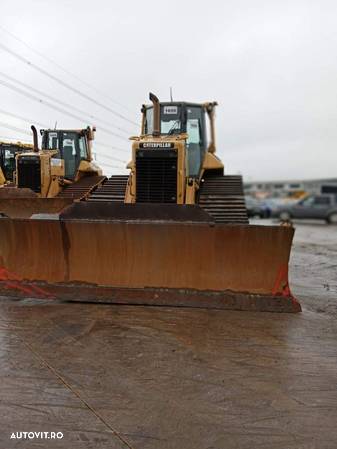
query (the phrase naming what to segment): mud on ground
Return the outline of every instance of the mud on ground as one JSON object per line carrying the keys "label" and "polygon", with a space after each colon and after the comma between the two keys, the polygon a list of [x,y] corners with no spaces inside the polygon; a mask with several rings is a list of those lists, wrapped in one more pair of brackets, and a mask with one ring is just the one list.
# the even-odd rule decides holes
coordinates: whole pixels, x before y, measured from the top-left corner
{"label": "mud on ground", "polygon": [[[337,228],[316,224],[299,224],[297,230],[291,264],[291,279],[294,292],[303,305],[303,313],[295,315],[146,307],[58,303],[51,301],[15,301],[3,298],[0,303],[0,448],[98,448],[171,449],[335,449],[337,445],[337,324]],[[10,440],[11,433],[19,431],[61,431],[64,435],[63,440]]]}

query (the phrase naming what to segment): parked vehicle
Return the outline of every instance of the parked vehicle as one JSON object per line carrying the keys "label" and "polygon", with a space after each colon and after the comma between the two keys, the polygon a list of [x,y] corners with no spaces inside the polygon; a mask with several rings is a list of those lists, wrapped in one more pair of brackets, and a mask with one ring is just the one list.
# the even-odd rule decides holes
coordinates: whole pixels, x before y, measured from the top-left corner
{"label": "parked vehicle", "polygon": [[272,215],[279,218],[284,221],[289,220],[293,218],[298,219],[323,219],[332,224],[337,224],[337,194],[323,194],[321,195],[312,195],[294,204],[280,206],[274,211]]}
{"label": "parked vehicle", "polygon": [[[284,198],[264,198],[261,202],[262,205],[265,211],[265,217],[267,218],[271,217],[273,213],[278,207],[282,206],[286,203],[285,202]],[[287,204],[289,204],[287,199]]]}
{"label": "parked vehicle", "polygon": [[249,196],[248,195],[245,199],[248,217],[252,217],[269,218],[270,216],[271,209],[269,208],[267,204]]}

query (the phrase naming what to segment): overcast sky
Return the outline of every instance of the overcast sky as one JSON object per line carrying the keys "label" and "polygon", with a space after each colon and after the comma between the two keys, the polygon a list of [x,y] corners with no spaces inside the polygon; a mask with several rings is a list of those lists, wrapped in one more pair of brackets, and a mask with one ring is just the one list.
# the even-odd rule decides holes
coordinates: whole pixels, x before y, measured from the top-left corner
{"label": "overcast sky", "polygon": [[[7,128],[3,124],[29,132],[29,123],[9,115],[21,116],[44,126],[70,128],[96,124],[98,130],[96,135],[98,160],[109,173],[117,173],[122,163],[111,159],[128,160],[131,145],[126,136],[139,133],[139,128],[131,123],[140,122],[140,105],[148,100],[148,91],[153,91],[162,100],[169,100],[169,86],[173,86],[174,100],[197,101],[217,100],[217,152],[224,162],[226,173],[242,173],[246,181],[276,179],[337,177],[337,2],[324,0],[266,0],[214,0],[206,1],[194,0],[161,2],[157,0],[130,1],[93,0],[1,0],[0,39],[0,137],[12,137],[30,140],[29,136]],[[18,58],[23,58],[87,95],[105,107],[100,106],[68,89]],[[35,91],[30,91],[31,99],[8,86],[28,92],[28,88],[14,82],[12,78],[78,109],[80,113],[47,99]],[[76,116],[69,116],[38,101],[41,99]],[[8,33],[12,34],[49,59],[43,58]],[[2,45],[19,56],[11,54]],[[118,118],[112,111],[124,116]],[[126,138],[114,136],[113,132]]]}

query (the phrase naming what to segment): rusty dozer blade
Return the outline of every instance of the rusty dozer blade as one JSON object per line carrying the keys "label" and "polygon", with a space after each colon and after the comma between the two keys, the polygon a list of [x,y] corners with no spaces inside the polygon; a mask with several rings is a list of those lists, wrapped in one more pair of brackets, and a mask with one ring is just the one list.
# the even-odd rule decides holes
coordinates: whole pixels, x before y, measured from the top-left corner
{"label": "rusty dozer blade", "polygon": [[37,198],[38,196],[35,192],[28,188],[16,188],[15,185],[7,185],[0,188],[0,199],[4,199],[19,198],[19,197],[24,198]]}
{"label": "rusty dozer blade", "polygon": [[4,198],[0,196],[0,214],[1,214],[10,218],[29,218],[35,214],[58,214],[66,207],[70,205],[73,201],[67,198],[49,198],[27,197],[22,196],[16,197]]}
{"label": "rusty dozer blade", "polygon": [[154,205],[139,205],[76,203],[62,213],[59,220],[40,220],[0,219],[0,294],[7,295],[37,297],[42,296],[81,301],[200,307],[241,310],[287,312],[300,312],[300,306],[289,290],[288,281],[288,262],[294,230],[290,227],[216,224],[197,206],[175,206],[158,208]]}

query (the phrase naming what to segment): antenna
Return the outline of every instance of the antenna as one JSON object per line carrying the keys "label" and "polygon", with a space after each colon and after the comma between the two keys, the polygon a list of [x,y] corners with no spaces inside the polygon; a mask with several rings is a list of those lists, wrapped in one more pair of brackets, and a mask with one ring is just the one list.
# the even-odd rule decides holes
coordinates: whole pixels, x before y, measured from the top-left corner
{"label": "antenna", "polygon": [[173,98],[172,87],[170,87],[170,101],[173,102]]}
{"label": "antenna", "polygon": [[55,129],[56,131],[57,125],[57,121],[55,121],[54,131]]}

